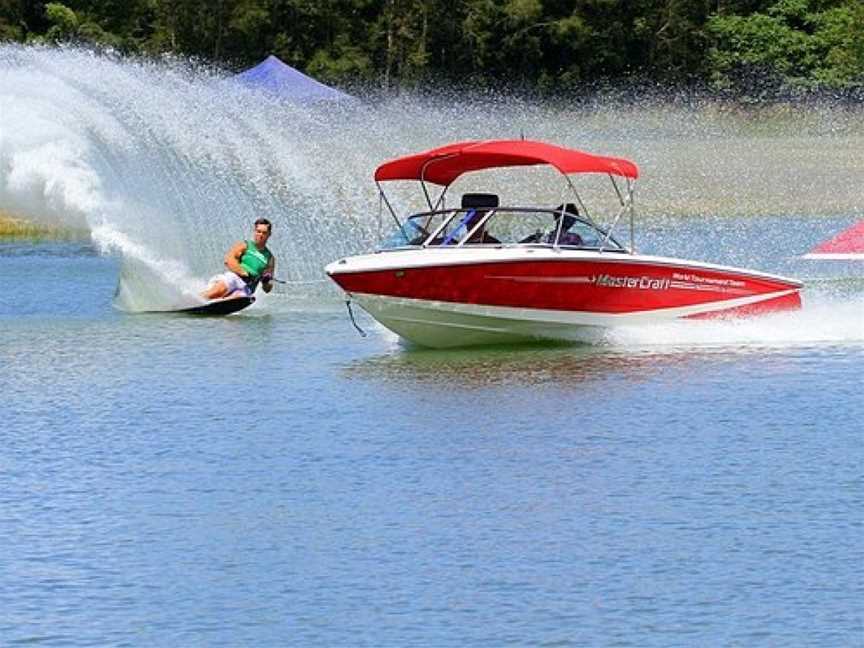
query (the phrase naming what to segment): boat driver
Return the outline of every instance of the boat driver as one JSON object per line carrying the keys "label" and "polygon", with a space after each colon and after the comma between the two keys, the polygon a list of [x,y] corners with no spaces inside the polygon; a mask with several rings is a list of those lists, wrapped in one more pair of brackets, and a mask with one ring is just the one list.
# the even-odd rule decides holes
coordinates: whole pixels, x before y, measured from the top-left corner
{"label": "boat driver", "polygon": [[255,221],[252,239],[237,242],[229,250],[224,258],[225,272],[210,279],[207,289],[202,293],[202,297],[209,300],[233,297],[247,297],[253,295],[259,283],[267,294],[272,290],[275,267],[275,257],[266,246],[272,231],[272,224],[267,218],[260,218]]}
{"label": "boat driver", "polygon": [[580,246],[584,244],[583,240],[579,234],[569,231],[576,223],[579,212],[577,207],[572,203],[568,203],[557,206],[554,214],[555,228],[546,235],[546,243],[555,243],[557,236],[558,240],[558,245]]}

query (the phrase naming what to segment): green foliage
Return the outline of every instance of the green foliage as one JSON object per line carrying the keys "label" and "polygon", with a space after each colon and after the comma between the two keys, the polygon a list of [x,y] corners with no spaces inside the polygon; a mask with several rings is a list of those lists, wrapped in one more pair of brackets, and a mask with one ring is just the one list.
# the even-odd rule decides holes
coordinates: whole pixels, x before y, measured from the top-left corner
{"label": "green foliage", "polygon": [[48,3],[33,0],[0,0],[0,40],[72,42],[149,55],[168,53],[212,60],[233,68],[247,67],[270,53],[328,82],[357,80],[377,82],[385,88],[429,85],[437,79],[466,80],[482,85],[518,85],[552,93],[597,81],[634,77],[676,83],[703,80],[721,88],[740,88],[756,79],[787,87],[843,89],[864,87],[864,2],[860,0],[486,0],[69,0]]}
{"label": "green foliage", "polygon": [[768,7],[766,12],[746,15],[713,16],[705,26],[715,42],[708,55],[708,64],[714,83],[723,87],[733,86],[742,69],[759,69],[776,75],[792,87],[820,86],[838,88],[850,87],[864,83],[864,9],[858,0],[848,0],[841,5],[825,7],[830,3],[818,0],[780,0]]}
{"label": "green foliage", "polygon": [[23,30],[21,26],[2,16],[0,16],[0,42],[7,41],[19,41],[23,40],[24,34]]}
{"label": "green foliage", "polygon": [[334,82],[348,78],[363,78],[369,75],[372,68],[370,59],[360,47],[350,45],[346,39],[339,38],[331,48],[317,50],[312,57],[307,69],[310,74],[327,82]]}
{"label": "green foliage", "polygon": [[43,41],[51,43],[72,42],[84,43],[96,46],[125,50],[131,49],[125,46],[124,38],[104,29],[95,18],[91,16],[84,11],[78,12],[61,3],[47,3],[44,8],[45,18],[49,26],[43,35],[31,35],[29,40],[38,42]]}
{"label": "green foliage", "polygon": [[815,62],[812,72],[812,81],[831,87],[847,87],[864,85],[864,4],[856,4],[843,7],[836,7],[820,13],[813,18],[814,30],[813,34],[814,48],[823,55]]}
{"label": "green foliage", "polygon": [[73,39],[77,34],[79,27],[79,19],[75,12],[71,9],[60,3],[48,3],[45,7],[45,13],[47,19],[51,25],[45,35],[46,40],[54,42]]}

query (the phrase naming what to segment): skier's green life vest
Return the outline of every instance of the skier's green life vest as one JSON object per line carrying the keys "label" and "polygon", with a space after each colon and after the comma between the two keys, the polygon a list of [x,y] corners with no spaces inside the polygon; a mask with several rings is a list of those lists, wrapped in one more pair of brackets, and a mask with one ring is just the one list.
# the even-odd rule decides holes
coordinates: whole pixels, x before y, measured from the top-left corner
{"label": "skier's green life vest", "polygon": [[272,255],[268,249],[260,250],[256,247],[255,242],[246,240],[246,250],[240,260],[240,265],[252,278],[257,279],[264,272],[268,265]]}

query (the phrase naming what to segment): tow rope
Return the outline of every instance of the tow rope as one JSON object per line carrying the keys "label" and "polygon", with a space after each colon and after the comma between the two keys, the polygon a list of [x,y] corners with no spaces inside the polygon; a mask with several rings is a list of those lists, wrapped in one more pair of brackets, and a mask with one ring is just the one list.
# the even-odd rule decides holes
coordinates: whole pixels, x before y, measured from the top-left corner
{"label": "tow rope", "polygon": [[272,278],[272,282],[285,285],[308,285],[329,282],[325,279],[297,281],[280,280],[282,279]]}
{"label": "tow rope", "polygon": [[351,300],[349,299],[345,301],[350,320],[355,329],[359,332],[360,336],[365,338],[367,335],[359,326],[356,322],[351,305]]}

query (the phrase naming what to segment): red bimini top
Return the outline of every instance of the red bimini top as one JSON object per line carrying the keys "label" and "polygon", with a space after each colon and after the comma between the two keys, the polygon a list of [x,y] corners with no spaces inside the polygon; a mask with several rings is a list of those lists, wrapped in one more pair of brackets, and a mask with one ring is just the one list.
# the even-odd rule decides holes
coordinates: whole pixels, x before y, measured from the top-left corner
{"label": "red bimini top", "polygon": [[605,173],[633,179],[638,178],[638,166],[626,159],[599,156],[542,142],[521,140],[490,140],[461,142],[385,162],[375,170],[375,181],[396,180],[421,180],[445,186],[449,185],[464,173],[495,168],[544,164],[551,165],[563,174],[582,173]]}

